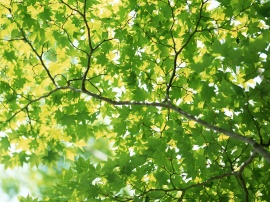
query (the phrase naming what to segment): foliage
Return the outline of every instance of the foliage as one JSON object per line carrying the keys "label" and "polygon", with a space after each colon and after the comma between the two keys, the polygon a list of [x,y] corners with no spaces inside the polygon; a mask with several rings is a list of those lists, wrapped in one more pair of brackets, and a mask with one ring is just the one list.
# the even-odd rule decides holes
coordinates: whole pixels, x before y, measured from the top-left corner
{"label": "foliage", "polygon": [[59,172],[55,174],[57,184],[48,187],[39,198],[21,197],[21,201],[239,201],[265,201],[269,199],[270,128],[269,121],[270,108],[269,27],[269,3],[252,0],[229,1],[217,0],[218,6],[206,0],[187,1],[183,0],[137,0],[114,1],[78,0],[10,1],[2,0],[0,24],[0,61],[0,110],[1,146],[1,162],[6,169],[27,164],[34,166],[46,165],[50,168],[58,168]]}

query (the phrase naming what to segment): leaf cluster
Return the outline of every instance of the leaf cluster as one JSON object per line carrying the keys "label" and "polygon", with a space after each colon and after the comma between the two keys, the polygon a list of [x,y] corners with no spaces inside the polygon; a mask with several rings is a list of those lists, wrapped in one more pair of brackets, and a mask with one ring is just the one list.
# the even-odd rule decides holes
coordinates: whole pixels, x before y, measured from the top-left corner
{"label": "leaf cluster", "polygon": [[0,3],[0,47],[0,131],[0,163],[4,164],[6,169],[26,164],[33,166],[47,165],[50,170],[55,170],[53,185],[41,190],[43,195],[22,197],[20,201],[223,201],[266,201],[270,198],[269,187],[270,140],[269,133],[270,94],[269,87],[270,74],[269,67],[269,3],[261,4],[253,0],[229,1],[219,0],[216,8],[207,0],[184,1],[180,0],[170,1],[130,0],[109,2],[84,0],[46,0],[44,1],[6,1]]}

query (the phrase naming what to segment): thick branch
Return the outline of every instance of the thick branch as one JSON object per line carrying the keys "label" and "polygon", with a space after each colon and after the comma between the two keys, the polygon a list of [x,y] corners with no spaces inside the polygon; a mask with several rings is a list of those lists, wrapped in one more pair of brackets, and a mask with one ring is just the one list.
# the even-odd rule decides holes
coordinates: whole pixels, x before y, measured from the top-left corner
{"label": "thick branch", "polygon": [[[155,102],[151,102],[125,101],[116,101],[112,99],[96,94],[86,90],[87,89],[78,89],[71,86],[66,86],[62,87],[59,87],[38,98],[31,101],[26,105],[9,118],[7,121],[9,121],[13,118],[19,113],[24,110],[32,103],[49,96],[53,93],[59,90],[69,89],[76,92],[83,93],[84,93],[95,98],[99,100],[104,101],[110,104],[117,106],[127,105],[132,106],[146,106],[159,107],[167,109],[170,109],[176,112],[182,116],[190,120],[192,120],[201,125],[207,128],[223,134],[230,137],[248,144],[253,147],[256,152],[261,156],[269,163],[270,163],[270,153],[254,140],[248,137],[246,137],[240,134],[227,130],[211,124],[190,114],[178,107],[169,102],[161,102],[163,103]],[[252,156],[254,159],[254,154]]]}
{"label": "thick branch", "polygon": [[251,155],[249,157],[240,167],[239,171],[237,172],[238,176],[239,179],[242,185],[243,189],[245,193],[245,197],[247,202],[249,201],[249,197],[248,190],[246,184],[242,175],[243,172],[245,167],[250,164],[253,160],[258,154],[257,152],[253,151]]}
{"label": "thick branch", "polygon": [[211,124],[188,113],[184,111],[180,108],[176,106],[169,102],[165,102],[161,103],[157,102],[143,102],[121,101],[116,101],[109,98],[104,97],[100,95],[95,94],[84,89],[83,90],[77,89],[70,87],[70,89],[78,92],[82,92],[93,97],[111,104],[118,106],[116,105],[146,106],[160,107],[163,108],[170,109],[176,112],[186,118],[190,120],[192,120],[201,125],[207,128],[215,131],[248,144],[253,147],[255,151],[263,157],[269,164],[270,162],[270,153],[262,147],[262,146],[252,139],[248,137],[246,137],[240,134],[227,130]]}
{"label": "thick branch", "polygon": [[257,155],[258,153],[254,151],[253,151],[247,160],[241,165],[239,169],[238,174],[241,175],[244,170],[245,167],[250,164]]}
{"label": "thick branch", "polygon": [[252,139],[233,132],[216,126],[212,125],[207,122],[192,115],[175,106],[171,104],[167,107],[177,112],[188,119],[192,120],[201,125],[204,126],[209,129],[216,131],[225,135],[233,138],[246,143],[252,146],[256,152],[260,154],[263,157],[270,163],[270,153],[266,150],[260,145]]}

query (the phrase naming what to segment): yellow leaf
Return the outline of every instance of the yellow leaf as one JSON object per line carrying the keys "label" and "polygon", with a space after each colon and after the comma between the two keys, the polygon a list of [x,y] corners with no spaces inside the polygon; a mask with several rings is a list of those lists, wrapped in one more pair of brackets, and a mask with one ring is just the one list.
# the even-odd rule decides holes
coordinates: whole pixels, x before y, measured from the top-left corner
{"label": "yellow leaf", "polygon": [[81,148],[85,146],[87,146],[87,142],[86,142],[82,140],[79,141],[75,143],[76,147],[80,147]]}
{"label": "yellow leaf", "polygon": [[29,149],[29,144],[32,140],[28,138],[29,139],[21,138],[19,142],[18,141],[17,149],[21,149],[24,150],[24,151]]}
{"label": "yellow leaf", "polygon": [[177,191],[176,196],[175,194],[175,198],[180,198],[182,195],[182,191]]}
{"label": "yellow leaf", "polygon": [[194,180],[195,183],[198,183],[202,181],[202,179],[198,177],[197,176]]}
{"label": "yellow leaf", "polygon": [[218,138],[219,141],[223,141],[228,139],[230,137],[223,134],[221,134]]}
{"label": "yellow leaf", "polygon": [[156,182],[156,178],[154,177],[153,173],[151,173],[147,176],[149,177],[149,181],[154,182]]}
{"label": "yellow leaf", "polygon": [[196,122],[192,120],[188,122],[188,124],[191,128],[195,128],[195,126]]}
{"label": "yellow leaf", "polygon": [[66,152],[66,157],[71,160],[73,161],[74,160],[74,156],[76,156],[76,152],[75,154],[73,150],[72,152],[70,149],[67,149]]}
{"label": "yellow leaf", "polygon": [[204,102],[199,102],[198,104],[198,108],[201,108],[199,109],[204,108]]}
{"label": "yellow leaf", "polygon": [[184,103],[191,103],[193,100],[193,94],[189,93],[183,98]]}
{"label": "yellow leaf", "polygon": [[112,14],[110,10],[106,8],[102,8],[100,9],[100,13],[99,17],[103,18],[107,18],[111,17],[111,13]]}

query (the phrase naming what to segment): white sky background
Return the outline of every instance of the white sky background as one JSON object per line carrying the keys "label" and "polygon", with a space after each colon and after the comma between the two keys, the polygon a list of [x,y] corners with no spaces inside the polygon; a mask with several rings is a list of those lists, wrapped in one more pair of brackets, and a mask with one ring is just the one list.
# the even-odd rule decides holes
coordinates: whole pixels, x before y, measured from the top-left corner
{"label": "white sky background", "polygon": [[[36,171],[35,175],[31,174],[30,176],[31,169],[30,171],[29,166],[25,166],[17,168],[9,169],[4,169],[4,165],[0,165],[0,201],[3,202],[18,202],[18,196],[22,196],[26,197],[28,195],[33,196],[33,193],[38,193],[39,191],[37,187],[36,181],[42,179],[42,175],[37,172]],[[13,184],[12,180],[14,180],[14,184],[18,185],[19,191],[18,195],[16,195],[16,191],[11,188],[8,193],[5,193],[3,189],[2,188],[2,182],[5,180],[10,180],[10,184],[12,185]],[[11,199],[9,193],[14,195]],[[37,195],[39,194],[34,194]]]}

